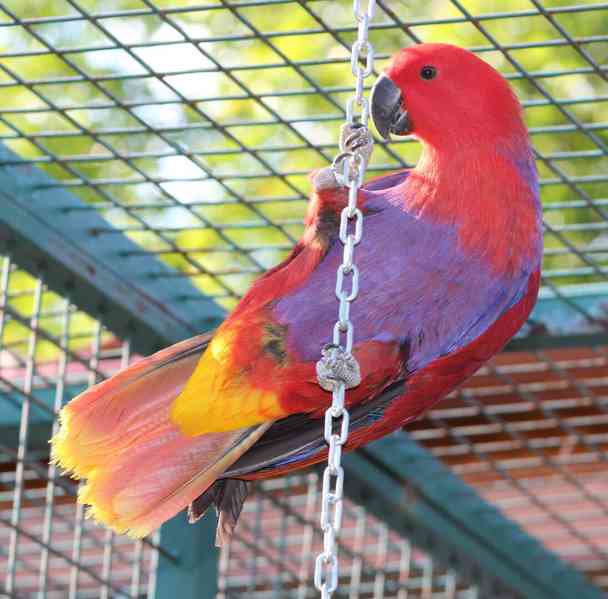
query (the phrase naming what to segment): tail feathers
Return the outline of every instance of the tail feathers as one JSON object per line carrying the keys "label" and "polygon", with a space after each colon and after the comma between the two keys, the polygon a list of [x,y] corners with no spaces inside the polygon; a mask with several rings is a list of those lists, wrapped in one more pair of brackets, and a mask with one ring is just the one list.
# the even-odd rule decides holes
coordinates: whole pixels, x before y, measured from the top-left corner
{"label": "tail feathers", "polygon": [[138,362],[109,379],[92,387],[74,399],[63,408],[59,416],[61,428],[52,440],[52,459],[63,469],[80,477],[88,477],[92,471],[107,459],[109,454],[118,455],[154,441],[160,434],[169,434],[168,412],[171,401],[178,395],[193,372],[209,340],[209,335],[202,335],[175,345]]}
{"label": "tail feathers", "polygon": [[86,484],[81,490],[79,500],[90,505],[88,515],[105,524],[117,532],[137,537],[145,536],[190,504],[210,487],[223,472],[260,438],[271,424],[267,423],[248,430],[209,434],[198,437],[188,438],[175,431],[153,445],[139,448],[116,459],[111,459],[91,472]]}
{"label": "tail feathers", "polygon": [[243,429],[186,437],[169,419],[170,404],[181,391],[194,370],[208,342],[208,336],[201,336],[176,345],[138,362],[112,378],[88,390],[70,402],[60,413],[60,430],[52,441],[52,459],[63,469],[86,481],[79,493],[79,500],[90,505],[88,514],[120,533],[126,532],[136,537],[144,536],[191,503],[209,488],[222,473],[260,438],[271,423]]}
{"label": "tail feathers", "polygon": [[189,523],[194,523],[202,517],[211,505],[214,505],[219,515],[216,538],[216,546],[221,547],[228,542],[235,528],[244,504],[252,485],[250,481],[235,479],[223,479],[217,481],[204,493],[195,499],[188,508]]}

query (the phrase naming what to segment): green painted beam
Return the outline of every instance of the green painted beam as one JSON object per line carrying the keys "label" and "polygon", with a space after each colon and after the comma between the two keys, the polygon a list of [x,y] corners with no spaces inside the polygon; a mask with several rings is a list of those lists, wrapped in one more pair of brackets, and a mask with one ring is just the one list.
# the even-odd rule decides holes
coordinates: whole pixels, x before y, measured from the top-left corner
{"label": "green painted beam", "polygon": [[605,595],[575,570],[571,568],[492,505],[484,500],[469,486],[405,433],[399,432],[344,457],[346,495],[385,522],[394,530],[406,536],[444,565],[457,571],[467,579],[480,585],[480,597],[495,597],[506,591],[526,599],[601,599]]}
{"label": "green painted beam", "polygon": [[[35,451],[48,452],[54,417],[53,409],[55,394],[55,388],[34,388],[30,396],[30,407],[28,441],[28,448]],[[18,447],[18,434],[21,415],[21,406],[23,402],[23,394],[18,390],[0,392],[0,439],[3,445],[14,449]],[[85,389],[86,385],[70,385],[64,391],[65,399],[74,397]]]}
{"label": "green painted beam", "polygon": [[223,310],[210,299],[205,299],[197,288],[184,277],[148,277],[144,273],[163,272],[169,274],[175,271],[153,256],[140,255],[141,247],[118,231],[111,235],[98,235],[98,231],[111,228],[110,224],[93,210],[86,210],[83,202],[65,189],[57,187],[54,181],[41,171],[24,162],[0,143],[0,252],[9,252],[20,266],[35,274],[42,274],[48,286],[59,293],[66,295],[82,309],[99,318],[117,335],[130,338],[136,352],[147,353],[214,327],[223,319]]}
{"label": "green painted beam", "polygon": [[529,351],[537,349],[547,349],[608,344],[608,283],[591,283],[583,285],[571,285],[560,287],[557,293],[549,288],[543,288],[539,295],[539,299],[533,311],[529,322],[520,333],[506,347],[506,351]]}
{"label": "green painted beam", "polygon": [[217,566],[220,552],[214,545],[216,521],[215,514],[209,513],[194,525],[189,524],[184,514],[180,514],[162,526],[160,543],[167,555],[160,554],[157,572],[157,581],[153,599],[215,599],[218,589],[218,579]]}
{"label": "green painted beam", "polygon": [[[215,302],[206,298],[186,278],[166,277],[150,278],[141,273],[158,272],[175,273],[172,269],[153,256],[137,254],[141,248],[119,231],[107,236],[100,236],[95,232],[111,228],[110,224],[71,193],[60,187],[41,171],[21,161],[19,157],[0,144],[0,253],[8,253],[20,267],[42,277],[49,288],[70,298],[73,303],[100,320],[118,336],[129,338],[135,352],[147,354],[188,337],[216,327],[224,317],[224,312]],[[214,599],[217,592],[217,551],[214,547],[215,525],[210,515],[201,526],[189,526],[183,513],[161,527],[161,546],[172,558],[160,554],[155,599]],[[52,405],[52,391],[35,389],[32,410],[30,443],[42,447],[49,440],[52,414],[44,407]],[[0,408],[0,431],[3,441],[10,445],[17,430],[20,404],[21,399],[17,392],[4,395]],[[80,392],[79,387],[68,390],[68,396]]]}

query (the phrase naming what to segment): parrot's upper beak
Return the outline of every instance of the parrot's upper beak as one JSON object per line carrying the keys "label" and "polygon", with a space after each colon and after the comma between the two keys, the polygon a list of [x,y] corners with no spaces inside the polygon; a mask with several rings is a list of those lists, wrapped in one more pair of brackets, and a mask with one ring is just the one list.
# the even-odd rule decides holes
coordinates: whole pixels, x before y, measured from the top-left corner
{"label": "parrot's upper beak", "polygon": [[402,107],[403,99],[401,91],[390,78],[383,73],[373,86],[371,94],[371,113],[373,121],[380,135],[386,140],[390,140],[390,133],[397,135],[407,135],[411,130],[411,123],[406,110]]}

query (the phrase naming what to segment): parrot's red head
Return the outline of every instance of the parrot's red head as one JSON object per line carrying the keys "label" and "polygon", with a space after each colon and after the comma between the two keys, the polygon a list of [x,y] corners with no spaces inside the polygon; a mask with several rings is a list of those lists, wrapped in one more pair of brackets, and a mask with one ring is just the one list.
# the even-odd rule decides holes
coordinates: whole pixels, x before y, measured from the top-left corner
{"label": "parrot's red head", "polygon": [[519,103],[505,79],[491,66],[467,50],[447,44],[421,44],[401,50],[394,56],[384,73],[374,85],[371,101],[371,113],[378,132],[387,140],[391,133],[398,135],[411,134],[433,145],[446,146],[450,141],[460,144],[466,141],[490,140],[495,143],[498,138],[526,134]]}
{"label": "parrot's red head", "polygon": [[423,150],[415,168],[410,171],[401,196],[404,207],[409,213],[428,220],[456,226],[461,247],[472,256],[483,256],[499,273],[514,273],[527,264],[537,264],[542,251],[541,214],[534,157],[518,100],[505,79],[492,67],[469,51],[448,44],[421,44],[399,51],[374,86],[371,98],[371,115],[378,131],[384,137],[412,134],[423,142]]}

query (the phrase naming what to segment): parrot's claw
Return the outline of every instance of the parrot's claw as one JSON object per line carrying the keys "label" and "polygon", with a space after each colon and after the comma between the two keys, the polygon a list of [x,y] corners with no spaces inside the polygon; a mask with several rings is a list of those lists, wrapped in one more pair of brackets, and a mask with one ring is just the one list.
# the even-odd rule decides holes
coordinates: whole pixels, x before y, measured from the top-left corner
{"label": "parrot's claw", "polygon": [[[374,141],[372,136],[367,127],[360,123],[346,123],[341,127],[340,138],[340,146],[341,152],[356,153],[362,157],[365,168],[368,164],[373,150]],[[321,169],[316,173],[312,181],[315,192],[342,187],[342,184],[337,180],[333,166]]]}
{"label": "parrot's claw", "polygon": [[361,155],[364,161],[366,168],[371,157],[374,143],[372,135],[367,127],[360,123],[351,124],[347,123],[341,127],[340,142],[340,146],[343,151],[348,152],[355,152]]}
{"label": "parrot's claw", "polygon": [[346,389],[352,388],[358,386],[361,381],[361,375],[359,365],[355,357],[351,354],[345,351],[342,347],[332,344],[328,344],[322,348],[322,357],[316,364],[316,371],[319,384],[322,388],[328,391],[333,391],[335,386],[339,381],[343,381]]}

